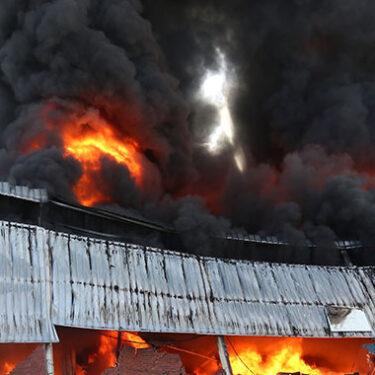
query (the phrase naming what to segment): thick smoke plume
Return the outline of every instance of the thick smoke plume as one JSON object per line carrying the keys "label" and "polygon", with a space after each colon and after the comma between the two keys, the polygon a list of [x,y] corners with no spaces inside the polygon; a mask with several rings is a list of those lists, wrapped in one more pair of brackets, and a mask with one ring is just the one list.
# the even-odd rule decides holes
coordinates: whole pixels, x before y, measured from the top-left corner
{"label": "thick smoke plume", "polygon": [[[128,169],[109,158],[103,158],[95,177],[116,209],[131,208],[148,217],[168,222],[186,234],[186,241],[190,247],[209,249],[208,235],[237,228],[253,233],[274,234],[293,241],[331,241],[338,238],[359,239],[372,242],[375,234],[375,145],[375,54],[372,49],[375,39],[375,2],[362,0],[295,0],[291,1],[219,0],[198,1],[150,0],[3,0],[0,12],[0,177],[14,183],[46,187],[51,194],[69,200],[76,200],[73,188],[84,172],[80,162],[64,153],[62,134],[67,123],[84,125],[92,119],[111,124],[119,135],[136,141],[143,158],[143,186],[137,185]],[[241,174],[234,165],[230,148],[218,155],[210,155],[202,144],[212,129],[214,115],[211,107],[201,102],[196,95],[206,70],[215,68],[217,48],[225,54],[237,77],[230,104],[237,137],[246,156],[248,168]]]}

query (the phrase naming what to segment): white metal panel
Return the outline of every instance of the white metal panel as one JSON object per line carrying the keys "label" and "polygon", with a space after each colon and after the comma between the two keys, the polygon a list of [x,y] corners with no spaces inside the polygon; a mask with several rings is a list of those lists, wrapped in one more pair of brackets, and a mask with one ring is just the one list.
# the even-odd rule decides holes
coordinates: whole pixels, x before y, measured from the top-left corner
{"label": "white metal panel", "polygon": [[273,268],[267,263],[255,263],[251,266],[255,268],[255,270],[260,288],[261,292],[261,301],[268,302],[278,302],[278,303],[282,302],[282,296],[280,292],[279,288],[274,277],[274,272],[277,272],[279,267],[277,268]]}
{"label": "white metal panel", "polygon": [[339,307],[327,307],[329,325],[332,332],[371,332],[372,330],[371,326],[369,323],[365,312],[360,309],[345,308]]}
{"label": "white metal panel", "polygon": [[14,224],[9,224],[5,222],[0,222],[0,315],[1,319],[0,330],[0,343],[25,342],[57,342],[58,340],[55,330],[52,324],[50,311],[51,303],[51,297],[48,254],[46,245],[46,234],[43,229]]}
{"label": "white metal panel", "polygon": [[55,333],[50,323],[49,287],[52,287],[52,322],[57,325],[81,328],[181,333],[320,337],[337,336],[371,336],[372,332],[331,332],[325,307],[332,305],[351,308],[363,308],[373,328],[375,323],[374,310],[375,295],[374,272],[373,268],[324,267],[300,265],[286,265],[206,258],[132,245],[98,240],[80,236],[62,234],[36,227],[1,222],[0,227],[0,314],[3,324],[0,328],[0,341],[57,341]]}
{"label": "white metal panel", "polygon": [[0,195],[2,195],[19,198],[26,200],[37,202],[48,202],[48,197],[46,189],[31,189],[25,186],[14,186],[7,182],[2,181],[0,184]]}
{"label": "white metal panel", "polygon": [[[85,239],[77,236],[70,236],[68,248],[74,243],[75,252],[82,252],[79,263],[81,279],[72,278],[71,287],[74,291],[78,284],[86,283],[85,296],[76,293],[73,317],[86,309],[90,302],[92,311],[101,311],[102,315],[92,314],[85,320],[64,319],[69,315],[58,313],[54,317],[55,324],[80,327],[161,332],[172,332],[210,334],[301,336],[341,336],[346,334],[330,332],[324,306],[337,304],[355,307],[369,300],[357,269],[352,268],[270,264],[241,261],[231,261],[184,255],[172,252],[102,241]],[[71,260],[71,275],[77,274],[77,253]],[[86,253],[91,254],[92,270],[85,259]],[[58,283],[58,275],[54,272],[54,284]],[[369,333],[358,332],[358,336],[365,336]],[[357,300],[355,290],[360,290]]]}

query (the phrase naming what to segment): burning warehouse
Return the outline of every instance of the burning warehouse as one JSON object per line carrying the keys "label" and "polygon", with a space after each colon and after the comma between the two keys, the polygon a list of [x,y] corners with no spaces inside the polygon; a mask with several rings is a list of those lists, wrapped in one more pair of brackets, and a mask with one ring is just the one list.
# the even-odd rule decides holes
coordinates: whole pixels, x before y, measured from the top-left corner
{"label": "burning warehouse", "polygon": [[295,0],[289,1],[223,0],[2,0],[0,10],[0,182],[0,374],[96,375],[107,374],[259,374],[296,373],[317,375],[366,374],[375,372],[374,355],[375,174],[374,169],[375,70],[373,46],[375,39],[375,3],[364,0]]}
{"label": "burning warehouse", "polygon": [[[216,374],[223,368],[225,373],[255,373],[300,372],[312,374],[342,374],[354,370],[366,373],[374,368],[365,345],[370,344],[375,322],[374,308],[375,298],[374,269],[370,267],[349,266],[299,265],[214,258],[161,249],[145,245],[101,239],[96,235],[87,236],[51,230],[41,217],[39,225],[25,224],[26,218],[18,217],[21,222],[1,220],[1,309],[2,323],[0,337],[2,343],[34,343],[32,347],[19,348],[5,345],[8,354],[1,357],[3,373],[20,374],[41,374],[40,363],[50,363],[47,374],[137,374]],[[42,205],[48,202],[46,191],[9,186],[2,183],[2,215],[6,214],[6,205],[24,204],[32,202]],[[221,349],[228,350],[233,371],[227,368],[226,355]],[[40,366],[22,372],[28,361]],[[31,350],[36,351],[21,363],[18,371],[16,365]],[[35,347],[35,343],[44,343],[44,347]],[[50,351],[53,345],[54,361]]]}

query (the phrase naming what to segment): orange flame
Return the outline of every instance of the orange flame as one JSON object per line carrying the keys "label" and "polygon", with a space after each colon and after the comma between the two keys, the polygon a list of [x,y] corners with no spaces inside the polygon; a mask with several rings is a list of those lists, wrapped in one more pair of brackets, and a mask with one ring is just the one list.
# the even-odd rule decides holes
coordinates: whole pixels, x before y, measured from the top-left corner
{"label": "orange flame", "polygon": [[3,365],[4,374],[7,375],[8,375],[15,369],[16,365],[11,363],[5,362],[4,367]]}
{"label": "orange flame", "polygon": [[266,375],[275,375],[280,372],[291,373],[300,372],[304,374],[317,375],[322,375],[323,373],[313,365],[306,364],[303,359],[302,340],[285,340],[280,347],[268,355],[261,355],[256,348],[241,348],[237,355],[231,352],[230,359],[233,371],[234,374],[249,375],[259,374]]}
{"label": "orange flame", "polygon": [[64,157],[71,157],[77,160],[81,165],[83,174],[76,184],[73,189],[77,199],[82,205],[88,206],[92,206],[100,202],[111,202],[110,197],[105,192],[103,186],[106,182],[99,178],[103,169],[102,162],[103,156],[127,168],[131,176],[135,181],[138,186],[142,186],[142,163],[144,160],[139,150],[139,146],[137,142],[119,133],[110,123],[100,116],[97,111],[89,111],[83,113],[72,114],[66,118],[66,122],[58,124],[54,124],[53,112],[50,113],[51,108],[47,107],[41,115],[46,124],[45,129],[38,134],[32,139],[28,139],[27,144],[21,143],[20,147],[23,154],[42,149],[57,140],[53,137],[49,138],[53,133],[53,129],[59,127],[61,130],[60,134],[64,151]]}
{"label": "orange flame", "polygon": [[[100,337],[100,343],[97,351],[93,352],[89,355],[87,364],[89,369],[96,366],[97,366],[99,362],[101,367],[106,368],[115,367],[117,359],[116,356],[117,342],[117,338],[115,335],[118,333],[114,331],[104,332]],[[76,375],[86,375],[90,372],[83,366],[77,364],[75,372]]]}
{"label": "orange flame", "polygon": [[[105,368],[116,367],[117,363],[117,358],[116,353],[118,348],[119,332],[115,331],[106,331],[101,333],[100,340],[100,344],[96,351],[90,354],[88,358],[87,368],[95,368],[99,362],[102,367]],[[125,332],[121,332],[120,338],[121,342],[136,349],[144,349],[151,347],[142,338],[135,333]],[[90,372],[83,366],[76,364],[76,375],[86,375]]]}
{"label": "orange flame", "polygon": [[[321,339],[246,337],[234,337],[226,339],[229,357],[234,375],[275,375],[279,373],[297,373],[313,375],[340,375],[357,371],[361,374],[369,373],[368,352],[363,348],[363,344],[370,341],[363,339]],[[212,361],[203,362],[197,367],[190,367],[189,360],[185,363],[190,369],[194,375],[211,375],[216,373],[219,368],[219,364]]]}
{"label": "orange flame", "polygon": [[141,184],[142,176],[140,157],[137,151],[138,145],[135,141],[121,137],[113,130],[112,126],[103,119],[99,118],[96,114],[89,114],[64,127],[62,138],[65,151],[64,156],[71,156],[80,162],[83,170],[82,176],[73,189],[79,202],[86,206],[91,206],[100,202],[108,202],[109,198],[103,192],[101,188],[100,183],[95,176],[102,169],[101,158],[105,156],[126,167],[139,186]]}
{"label": "orange flame", "polygon": [[75,374],[78,375],[87,375],[87,373],[86,369],[85,369],[81,366],[78,364],[76,366],[76,370]]}
{"label": "orange flame", "polygon": [[98,353],[98,355],[102,356],[102,358],[106,358],[107,363],[107,367],[115,367],[116,365],[116,341],[111,337],[107,337],[109,336],[102,335],[100,341],[100,345]]}
{"label": "orange flame", "polygon": [[135,333],[123,332],[122,335],[122,339],[125,344],[130,346],[136,349],[145,349],[150,347],[151,346],[145,342],[147,341],[144,340],[139,336]]}

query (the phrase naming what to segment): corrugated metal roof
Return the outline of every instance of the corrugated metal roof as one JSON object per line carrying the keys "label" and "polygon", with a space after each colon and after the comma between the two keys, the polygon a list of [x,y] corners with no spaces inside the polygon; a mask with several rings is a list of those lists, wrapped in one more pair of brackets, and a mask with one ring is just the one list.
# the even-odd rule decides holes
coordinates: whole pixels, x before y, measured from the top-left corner
{"label": "corrugated metal roof", "polygon": [[2,195],[14,197],[35,202],[48,202],[48,195],[46,189],[32,189],[25,186],[16,186],[4,181],[0,183],[0,195]]}
{"label": "corrugated metal roof", "polygon": [[57,334],[51,322],[50,309],[51,287],[49,271],[49,263],[45,246],[48,234],[43,229],[0,222],[0,330],[0,342],[58,342]]}
{"label": "corrugated metal roof", "polygon": [[[9,323],[4,333],[1,325],[0,341],[42,341],[46,338],[55,339],[52,326],[48,326],[48,284],[45,280],[50,280],[52,289],[52,308],[51,317],[53,324],[79,328],[182,333],[240,335],[299,336],[311,337],[372,336],[372,332],[332,333],[329,328],[326,307],[331,306],[364,309],[373,330],[375,326],[375,299],[374,268],[339,267],[275,264],[225,260],[201,257],[139,246],[100,240],[54,232],[32,226],[24,226],[4,223],[0,223],[1,256],[5,259],[0,265],[0,313]],[[37,335],[36,331],[41,323],[43,333]]]}
{"label": "corrugated metal roof", "polygon": [[[50,232],[50,249],[53,259],[60,260],[53,263],[53,290],[54,300],[53,319],[55,324],[83,328],[209,334],[293,336],[306,336],[319,337],[344,335],[330,332],[325,306],[336,306],[364,308],[373,328],[375,323],[375,316],[371,310],[375,294],[372,269],[287,265],[224,260],[194,256],[131,245],[121,244]],[[347,336],[368,336],[372,333],[354,332]],[[372,285],[373,291],[366,284]]]}

